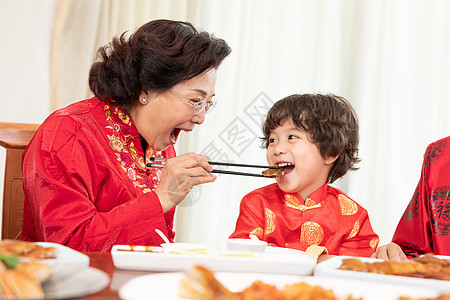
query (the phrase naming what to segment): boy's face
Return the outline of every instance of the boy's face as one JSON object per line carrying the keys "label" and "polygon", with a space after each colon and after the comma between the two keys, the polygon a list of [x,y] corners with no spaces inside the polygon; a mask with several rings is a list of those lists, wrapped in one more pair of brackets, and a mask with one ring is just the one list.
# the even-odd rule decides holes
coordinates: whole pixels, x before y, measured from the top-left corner
{"label": "boy's face", "polygon": [[321,155],[317,146],[309,141],[306,132],[296,126],[290,118],[272,131],[269,137],[269,142],[267,152],[267,160],[270,165],[276,165],[282,167],[283,175],[276,178],[279,186],[283,191],[291,193],[298,193],[304,200],[314,191],[323,185],[327,179],[333,163],[336,158],[324,159]]}

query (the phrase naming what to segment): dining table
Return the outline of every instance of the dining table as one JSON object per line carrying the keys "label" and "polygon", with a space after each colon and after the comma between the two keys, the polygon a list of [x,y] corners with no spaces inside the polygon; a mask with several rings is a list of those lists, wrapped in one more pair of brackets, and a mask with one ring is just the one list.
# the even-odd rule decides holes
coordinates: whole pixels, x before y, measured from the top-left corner
{"label": "dining table", "polygon": [[[91,300],[94,299],[109,299],[113,300],[117,299],[121,299],[119,296],[119,289],[128,281],[138,276],[150,274],[156,272],[146,271],[123,270],[115,268],[112,258],[111,252],[82,252],[89,257],[90,261],[90,267],[98,269],[106,273],[109,277],[110,281],[107,287],[97,293],[91,294],[81,297],[75,298],[71,298],[76,300],[87,299]],[[328,259],[333,256],[323,255],[319,261]]]}
{"label": "dining table", "polygon": [[121,299],[118,292],[121,287],[129,280],[135,277],[152,273],[148,271],[140,271],[122,270],[116,269],[113,263],[112,257],[110,252],[82,252],[89,257],[90,261],[90,267],[96,268],[106,273],[109,277],[110,281],[107,287],[100,291],[96,293],[77,298],[71,298],[76,300],[87,299],[91,300],[94,299],[106,299],[110,300]]}
{"label": "dining table", "polygon": [[[347,280],[339,278],[335,276],[330,284],[334,282],[335,284],[334,288],[342,287],[347,294],[349,290],[365,295],[378,296],[382,294],[391,297],[396,294],[404,293],[407,295],[419,293],[420,296],[427,295],[434,296],[446,292],[450,292],[450,286],[444,282],[437,280],[429,281],[425,286],[423,280],[428,281],[428,279],[421,279],[412,286],[406,282],[410,279],[400,277],[390,279],[391,285],[385,282],[361,281],[356,285],[353,284],[349,285],[353,279],[348,278]],[[82,252],[89,257],[89,266],[105,272],[109,278],[109,283],[103,290],[77,298],[70,298],[75,300],[90,299],[102,299],[107,300],[121,299],[119,296],[119,291],[128,281],[139,276],[151,274],[157,274],[162,272],[150,271],[138,271],[127,268],[123,269],[118,268],[114,265],[111,252]],[[318,258],[318,262],[323,262],[326,266],[328,259],[330,263],[335,259],[342,259],[342,257],[330,255],[324,255]],[[314,276],[306,276],[310,279],[317,279],[317,284],[322,284],[320,271],[318,267],[313,275],[319,275],[318,277]],[[321,271],[332,272],[324,266]],[[344,287],[339,284],[339,280],[344,283]],[[391,283],[397,282],[402,281],[400,285]],[[383,297],[375,299],[388,299]],[[375,297],[368,297],[369,300]],[[438,289],[442,291],[437,293]]]}

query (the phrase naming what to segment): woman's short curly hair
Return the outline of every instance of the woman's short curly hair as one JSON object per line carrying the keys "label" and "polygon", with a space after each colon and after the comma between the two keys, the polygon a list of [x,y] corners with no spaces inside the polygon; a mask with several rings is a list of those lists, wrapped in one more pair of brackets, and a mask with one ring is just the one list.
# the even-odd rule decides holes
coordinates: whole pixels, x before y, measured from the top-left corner
{"label": "woman's short curly hair", "polygon": [[356,113],[350,103],[342,97],[331,94],[324,95],[320,94],[294,94],[277,101],[269,111],[263,125],[263,129],[262,146],[267,149],[269,142],[269,137],[272,130],[279,126],[286,120],[291,119],[296,126],[307,133],[308,137],[318,148],[323,158],[333,157],[338,156],[328,176],[328,182],[331,183],[337,179],[345,175],[348,170],[358,170],[354,165],[360,161],[358,157],[359,129],[358,121]]}
{"label": "woman's short curly hair", "polygon": [[141,91],[150,90],[161,92],[169,89],[180,82],[193,78],[212,68],[217,68],[226,56],[232,51],[225,41],[205,32],[199,32],[191,23],[168,20],[156,20],[147,23],[142,26],[126,40],[125,32],[119,37],[115,37],[111,43],[99,48],[96,61],[91,67],[89,75],[89,85],[93,93],[102,101],[112,101],[123,106],[128,106],[138,100]]}

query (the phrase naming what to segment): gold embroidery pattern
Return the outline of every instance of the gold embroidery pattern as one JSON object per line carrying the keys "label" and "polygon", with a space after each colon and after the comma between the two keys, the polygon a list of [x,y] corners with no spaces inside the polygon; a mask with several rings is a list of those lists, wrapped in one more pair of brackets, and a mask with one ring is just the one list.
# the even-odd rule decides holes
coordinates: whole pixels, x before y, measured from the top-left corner
{"label": "gold embroidery pattern", "polygon": [[316,204],[315,201],[309,198],[306,199],[305,204],[301,204],[300,200],[298,200],[295,196],[288,194],[287,193],[284,197],[286,206],[295,209],[302,211],[309,210],[307,209],[320,208],[322,204]]}
{"label": "gold embroidery pattern", "polygon": [[360,227],[359,220],[357,220],[354,225],[352,230],[347,238],[348,239],[350,239],[356,236],[359,231]]}
{"label": "gold embroidery pattern", "polygon": [[107,135],[110,141],[109,144],[110,147],[115,151],[121,152],[124,148],[124,145],[120,137],[116,137],[108,135]]}
{"label": "gold embroidery pattern", "polygon": [[315,201],[310,198],[307,198],[305,201],[305,205],[308,206],[312,206],[316,204]]}
{"label": "gold embroidery pattern", "polygon": [[265,216],[265,228],[264,233],[267,235],[271,233],[275,230],[275,223],[276,217],[274,213],[270,209],[266,208],[265,208],[264,212]]}
{"label": "gold embroidery pattern", "polygon": [[[131,134],[132,132],[132,120],[123,110],[120,106],[105,104],[104,107],[106,118],[109,124],[106,129],[110,130],[111,134],[107,134],[109,141],[109,145],[112,149],[123,170],[129,179],[133,182],[134,186],[142,190],[143,194],[154,190],[158,183],[162,172],[160,169],[153,169],[148,173],[144,157],[140,156],[133,141],[137,137]],[[161,151],[155,151],[149,147],[148,147],[146,156],[148,161],[151,156],[161,157],[162,155]]]}
{"label": "gold embroidery pattern", "polygon": [[255,235],[261,240],[262,240],[264,236],[263,237],[264,232],[263,228],[259,227],[258,227],[254,229],[250,232],[250,234],[254,234]]}
{"label": "gold embroidery pattern", "polygon": [[379,239],[380,238],[376,237],[372,239],[369,244],[370,246],[373,250],[376,250],[377,247],[379,242]]}
{"label": "gold embroidery pattern", "polygon": [[340,205],[341,215],[353,215],[357,213],[358,212],[358,208],[355,202],[344,195],[343,194],[339,194],[338,196],[338,200]]}
{"label": "gold embroidery pattern", "polygon": [[284,195],[285,202],[287,206],[296,209],[301,205],[300,201],[294,196],[289,194],[285,194],[287,195]]}
{"label": "gold embroidery pattern", "polygon": [[301,232],[300,241],[306,243],[310,245],[319,245],[323,239],[324,237],[324,232],[322,228],[318,223],[309,221],[311,222],[305,222],[301,227]]}

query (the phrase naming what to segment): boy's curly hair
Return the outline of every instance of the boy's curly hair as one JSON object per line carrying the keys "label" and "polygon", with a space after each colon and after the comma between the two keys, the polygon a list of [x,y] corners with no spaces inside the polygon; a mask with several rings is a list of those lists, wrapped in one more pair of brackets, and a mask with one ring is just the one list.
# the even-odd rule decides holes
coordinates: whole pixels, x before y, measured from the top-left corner
{"label": "boy's curly hair", "polygon": [[328,176],[328,182],[331,183],[337,179],[345,175],[348,170],[358,170],[354,165],[360,161],[358,157],[359,131],[358,119],[356,113],[350,103],[342,97],[331,94],[293,94],[276,102],[269,111],[263,125],[262,147],[267,149],[269,144],[269,137],[272,130],[279,126],[286,120],[291,119],[296,126],[307,133],[308,137],[318,148],[323,158],[339,156],[335,162]]}

